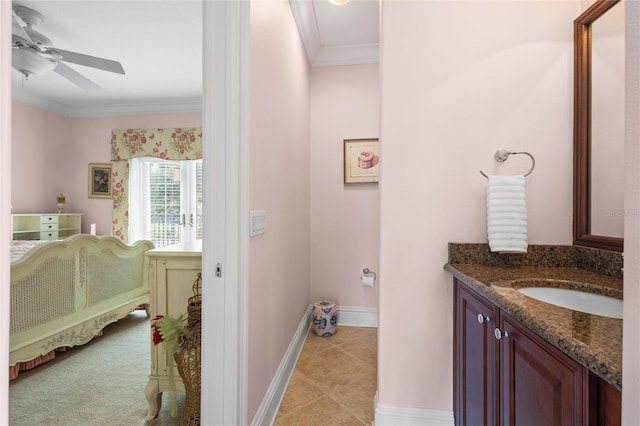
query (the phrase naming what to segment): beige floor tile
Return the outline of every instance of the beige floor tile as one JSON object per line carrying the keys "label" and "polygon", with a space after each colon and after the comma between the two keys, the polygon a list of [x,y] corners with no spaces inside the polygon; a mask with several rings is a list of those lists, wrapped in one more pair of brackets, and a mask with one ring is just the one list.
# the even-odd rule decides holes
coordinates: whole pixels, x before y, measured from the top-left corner
{"label": "beige floor tile", "polygon": [[296,368],[301,373],[307,378],[323,390],[327,390],[333,387],[347,385],[365,373],[374,374],[374,368],[367,364],[350,355],[339,348],[334,347],[324,351],[320,352],[314,356],[308,357],[301,357]]}
{"label": "beige floor tile", "polygon": [[310,329],[306,339],[303,351],[315,351],[324,350],[334,346],[333,341],[334,336],[330,337],[321,337],[316,334],[312,329]]}
{"label": "beige floor tile", "polygon": [[357,338],[366,337],[375,339],[377,335],[377,329],[373,328],[349,327],[342,326],[338,326],[334,335],[326,339],[332,344],[338,346]]}
{"label": "beige floor tile", "polygon": [[336,426],[362,426],[363,423],[330,398],[326,396],[286,416],[280,416],[276,419],[275,426],[325,426],[329,425]]}
{"label": "beige floor tile", "polygon": [[306,405],[327,395],[315,385],[301,375],[299,372],[295,371],[290,382],[282,404],[280,410],[280,415],[285,416]]}
{"label": "beige floor tile", "polygon": [[377,366],[377,339],[364,335],[358,335],[352,339],[343,343],[340,347],[341,349],[350,354],[374,368]]}
{"label": "beige floor tile", "polygon": [[374,420],[374,400],[377,387],[376,375],[366,374],[348,385],[335,388],[328,393],[332,399],[333,399],[363,422],[369,426]]}
{"label": "beige floor tile", "polygon": [[325,338],[317,336],[311,327],[276,421],[277,426],[304,425],[371,425],[374,418],[374,398],[377,387],[377,328],[338,327],[334,336]]}

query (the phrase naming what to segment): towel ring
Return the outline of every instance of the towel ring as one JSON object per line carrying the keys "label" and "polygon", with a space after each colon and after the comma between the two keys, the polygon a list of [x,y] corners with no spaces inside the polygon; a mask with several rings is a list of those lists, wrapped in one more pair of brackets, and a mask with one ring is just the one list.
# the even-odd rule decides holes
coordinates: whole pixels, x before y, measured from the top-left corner
{"label": "towel ring", "polygon": [[[496,151],[494,155],[494,159],[498,162],[505,162],[510,155],[515,154],[522,154],[526,155],[530,157],[532,161],[532,166],[528,173],[524,175],[525,177],[531,174],[535,167],[535,159],[530,153],[526,152],[510,152],[505,149],[501,149]],[[489,178],[484,172],[480,170],[480,172],[485,178]]]}

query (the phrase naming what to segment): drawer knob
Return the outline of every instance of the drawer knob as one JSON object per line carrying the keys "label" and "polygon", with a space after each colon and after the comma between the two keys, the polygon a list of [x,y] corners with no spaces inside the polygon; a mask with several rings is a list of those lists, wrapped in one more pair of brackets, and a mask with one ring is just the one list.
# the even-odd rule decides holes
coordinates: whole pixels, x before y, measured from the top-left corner
{"label": "drawer knob", "polygon": [[490,322],[490,320],[491,320],[489,316],[485,316],[482,314],[478,314],[477,319],[480,324],[482,324],[486,322]]}
{"label": "drawer knob", "polygon": [[506,331],[502,332],[499,328],[495,328],[494,333],[494,335],[497,340],[501,340],[504,336],[504,338],[508,338],[510,336],[508,332]]}

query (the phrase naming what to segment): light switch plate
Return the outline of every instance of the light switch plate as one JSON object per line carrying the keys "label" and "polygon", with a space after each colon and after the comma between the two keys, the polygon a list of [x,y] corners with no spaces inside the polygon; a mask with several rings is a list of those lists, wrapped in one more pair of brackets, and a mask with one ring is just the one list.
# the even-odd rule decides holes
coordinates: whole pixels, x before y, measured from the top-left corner
{"label": "light switch plate", "polygon": [[250,237],[262,234],[265,232],[265,210],[254,210],[250,212]]}

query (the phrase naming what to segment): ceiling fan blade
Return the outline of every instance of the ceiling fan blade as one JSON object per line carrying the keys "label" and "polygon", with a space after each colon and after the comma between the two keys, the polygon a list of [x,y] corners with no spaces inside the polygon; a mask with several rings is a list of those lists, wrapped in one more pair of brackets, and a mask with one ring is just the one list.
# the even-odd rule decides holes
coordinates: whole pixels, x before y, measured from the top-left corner
{"label": "ceiling fan blade", "polygon": [[125,72],[122,66],[119,62],[102,58],[92,56],[68,51],[56,48],[53,49],[62,56],[62,60],[64,61],[99,69],[124,75]]}
{"label": "ceiling fan blade", "polygon": [[53,70],[60,75],[76,85],[81,88],[88,91],[95,91],[102,90],[102,88],[90,80],[68,66],[64,63],[58,62],[56,68]]}
{"label": "ceiling fan blade", "polygon": [[20,38],[31,44],[35,44],[25,30],[23,25],[21,25],[22,19],[17,15],[15,11],[12,11],[13,15],[12,24],[12,35]]}

